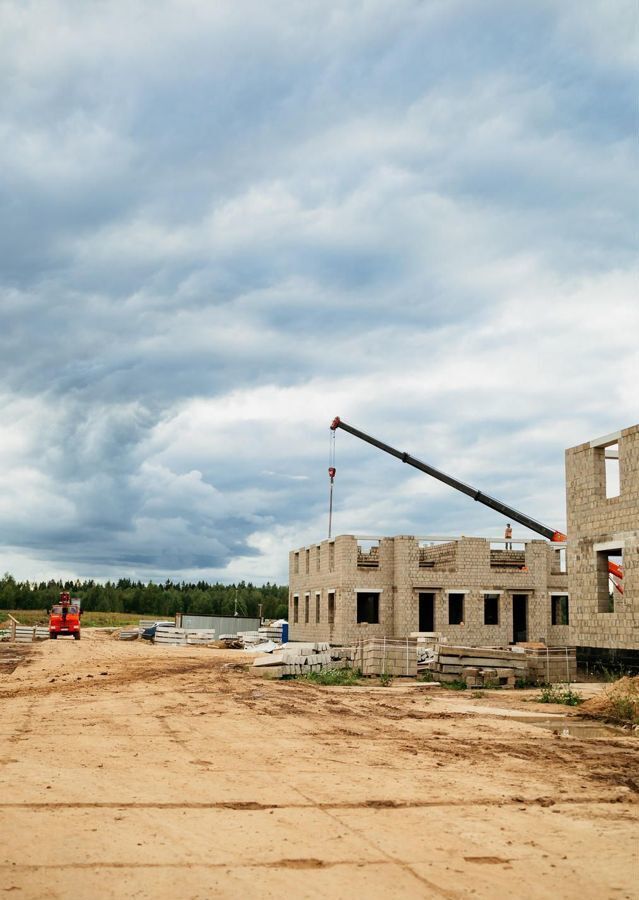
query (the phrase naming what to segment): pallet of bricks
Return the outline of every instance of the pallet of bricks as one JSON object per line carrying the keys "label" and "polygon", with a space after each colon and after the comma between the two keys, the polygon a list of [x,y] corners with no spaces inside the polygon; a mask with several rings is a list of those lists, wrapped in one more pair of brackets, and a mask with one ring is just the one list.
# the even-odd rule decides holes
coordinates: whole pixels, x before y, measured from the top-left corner
{"label": "pallet of bricks", "polygon": [[282,643],[282,631],[283,627],[282,624],[272,624],[259,627],[258,632],[259,640],[264,641],[272,640],[275,643]]}
{"label": "pallet of bricks", "polygon": [[576,647],[563,647],[561,648],[525,648],[524,652],[526,659],[528,671],[528,680],[540,684],[571,683],[576,681],[577,673]]}
{"label": "pallet of bricks", "polygon": [[417,673],[417,643],[415,638],[397,639],[371,638],[363,641],[358,645],[355,656],[355,667],[361,669],[362,675],[382,675],[415,677]]}
{"label": "pallet of bricks", "polygon": [[439,682],[464,682],[469,687],[484,687],[499,686],[514,689],[517,679],[527,679],[527,660],[524,652],[480,647],[465,647],[440,645],[434,662],[429,667]]}

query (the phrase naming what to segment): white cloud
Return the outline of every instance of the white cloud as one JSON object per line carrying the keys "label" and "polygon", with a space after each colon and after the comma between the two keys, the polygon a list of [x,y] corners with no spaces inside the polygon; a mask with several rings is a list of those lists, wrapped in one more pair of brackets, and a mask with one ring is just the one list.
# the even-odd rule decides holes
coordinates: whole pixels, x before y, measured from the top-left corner
{"label": "white cloud", "polygon": [[[628,4],[536,4],[433,2],[288,3],[116,2],[100,6],[61,2],[4,4],[0,13],[0,74],[10,86],[0,112],[1,160],[14,188],[2,196],[12,224],[0,240],[0,333],[2,410],[0,546],[21,577],[44,568],[99,577],[121,574],[285,579],[287,548],[323,537],[326,530],[328,426],[335,414],[550,523],[563,524],[563,448],[636,419],[637,269],[633,241],[636,164],[630,137]],[[339,435],[335,519],[338,529],[353,531],[500,531],[495,516],[345,435]]]}

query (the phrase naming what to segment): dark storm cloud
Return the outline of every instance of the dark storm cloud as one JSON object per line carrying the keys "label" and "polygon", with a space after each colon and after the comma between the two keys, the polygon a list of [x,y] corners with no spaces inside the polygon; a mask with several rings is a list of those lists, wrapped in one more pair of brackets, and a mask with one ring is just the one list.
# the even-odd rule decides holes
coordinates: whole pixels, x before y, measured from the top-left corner
{"label": "dark storm cloud", "polygon": [[[629,423],[633,415],[634,291],[633,198],[631,4],[464,2],[256,3],[136,2],[95,5],[61,0],[55,4],[5,3],[0,14],[0,210],[0,342],[3,421],[0,534],[7,565],[23,576],[60,571],[100,577],[118,574],[285,578],[287,548],[325,533],[327,424],[336,413],[552,523],[563,524],[562,448]],[[340,531],[478,531],[502,527],[490,514],[341,435],[336,521]]]}

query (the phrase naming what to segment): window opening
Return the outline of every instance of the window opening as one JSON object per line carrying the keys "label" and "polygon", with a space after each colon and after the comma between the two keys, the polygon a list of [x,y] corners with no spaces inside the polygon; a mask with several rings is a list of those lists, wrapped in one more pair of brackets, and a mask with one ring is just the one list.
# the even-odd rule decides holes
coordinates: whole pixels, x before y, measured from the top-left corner
{"label": "window opening", "polygon": [[328,594],[328,624],[334,624],[335,618],[335,592],[331,590]]}
{"label": "window opening", "polygon": [[499,594],[484,594],[484,625],[499,625]]}
{"label": "window opening", "polygon": [[614,570],[621,572],[623,568],[623,548],[618,548],[596,551],[597,566],[597,575],[598,613],[610,613],[615,611],[615,598],[623,593],[623,579]]}
{"label": "window opening", "polygon": [[293,603],[293,622],[298,624],[299,620],[299,596],[294,594]]}
{"label": "window opening", "polygon": [[551,595],[551,625],[569,625],[569,600],[568,595]]}
{"label": "window opening", "polygon": [[357,623],[379,624],[379,592],[357,592]]}
{"label": "window opening", "polygon": [[619,445],[616,443],[609,446],[604,449],[605,483],[606,497],[607,499],[619,496],[620,492],[619,452]]}
{"label": "window opening", "polygon": [[294,564],[293,568],[294,574],[299,574],[299,556],[300,556],[299,552],[295,552],[294,557]]}
{"label": "window opening", "polygon": [[321,549],[320,545],[317,545],[316,550],[316,571],[320,573],[321,561]]}
{"label": "window opening", "polygon": [[315,598],[315,620],[316,624],[320,624],[321,606],[321,593],[316,591]]}
{"label": "window opening", "polygon": [[310,573],[310,549],[306,549],[305,554],[305,573],[308,574]]}
{"label": "window opening", "polygon": [[310,610],[310,594],[306,592],[305,597],[305,619],[304,617],[305,624],[309,624]]}
{"label": "window opening", "polygon": [[464,614],[464,593],[450,593],[448,596],[448,601],[449,625],[456,625],[463,624]]}

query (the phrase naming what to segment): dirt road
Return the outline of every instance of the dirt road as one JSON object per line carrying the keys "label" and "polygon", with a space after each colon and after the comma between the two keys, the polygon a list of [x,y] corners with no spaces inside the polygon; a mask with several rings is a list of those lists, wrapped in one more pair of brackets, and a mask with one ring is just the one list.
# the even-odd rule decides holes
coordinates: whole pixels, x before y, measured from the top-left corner
{"label": "dirt road", "polygon": [[0,675],[2,714],[0,729],[0,888],[18,898],[116,898],[305,897],[420,897],[633,898],[637,896],[637,821],[639,817],[639,740],[615,734],[588,740],[562,736],[505,715],[519,707],[524,714],[537,708],[517,694],[496,691],[482,697],[396,683],[389,688],[322,688],[306,684],[261,681],[241,668],[242,653],[194,648],[160,648],[86,632],[80,642],[62,640],[34,645],[12,673]]}

